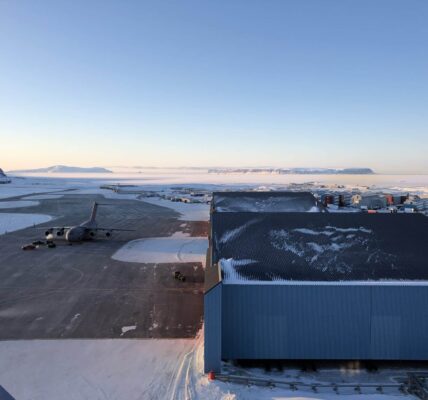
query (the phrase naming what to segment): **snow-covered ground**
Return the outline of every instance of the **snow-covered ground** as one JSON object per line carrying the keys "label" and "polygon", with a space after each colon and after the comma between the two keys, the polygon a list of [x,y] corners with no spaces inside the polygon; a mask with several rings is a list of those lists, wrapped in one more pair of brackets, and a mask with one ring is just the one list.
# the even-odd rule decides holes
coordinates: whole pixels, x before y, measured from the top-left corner
{"label": "snow-covered ground", "polygon": [[31,214],[9,213],[0,213],[0,234],[16,231],[22,229],[35,225],[43,223],[50,221],[52,217],[48,215],[38,214]]}
{"label": "snow-covered ground", "polygon": [[18,208],[25,207],[36,206],[40,203],[37,201],[28,201],[22,200],[24,201],[0,201],[0,209]]}
{"label": "snow-covered ground", "polygon": [[[397,400],[413,397],[404,395],[395,389],[387,389],[383,395],[373,393],[375,389],[362,389],[362,395],[355,394],[354,390],[337,394],[330,388],[314,393],[308,389],[269,388],[212,381],[203,373],[203,336],[199,335],[196,339],[131,339],[67,340],[36,340],[6,341],[0,342],[0,384],[18,400],[178,400],[182,399],[201,400],[327,400],[341,398],[347,400]],[[392,381],[397,373],[391,372],[384,374],[370,374],[364,371],[351,371],[348,375],[342,371],[319,372],[314,379],[314,373],[305,373],[296,370],[288,374],[287,370],[281,373],[284,379],[309,383],[319,382],[323,379],[340,378],[347,382],[371,383]],[[247,370],[253,376],[279,379],[277,374],[269,374],[256,370]]]}
{"label": "snow-covered ground", "polygon": [[177,232],[169,237],[147,238],[132,241],[126,244],[111,257],[116,260],[128,262],[147,263],[154,263],[201,262],[205,266],[206,253],[208,246],[208,241],[206,237],[191,237],[181,232]]}
{"label": "snow-covered ground", "polygon": [[209,221],[209,213],[210,207],[208,204],[198,203],[190,203],[174,202],[167,200],[155,197],[149,198],[143,198],[142,201],[152,204],[169,208],[181,214],[181,217],[178,219],[189,221]]}
{"label": "snow-covered ground", "polygon": [[[319,400],[330,400],[340,398],[346,400],[399,400],[404,397],[409,399],[414,397],[404,395],[396,389],[385,389],[385,394],[376,394],[375,388],[369,389],[362,389],[362,394],[355,394],[354,388],[343,389],[336,394],[331,388],[321,389],[316,394],[308,388],[297,387],[297,391],[282,387],[269,388],[251,385],[228,383],[217,380],[209,381],[207,375],[203,374],[203,335],[195,339],[195,346],[185,362],[182,384],[177,386],[177,399],[210,400]],[[352,383],[396,383],[393,379],[395,375],[401,375],[393,371],[387,371],[378,375],[369,373],[363,370],[343,371],[338,370],[328,371],[321,371],[317,373],[306,373],[299,370],[294,370],[278,372],[267,372],[255,369],[246,369],[242,372],[248,376],[260,378],[297,382],[308,384],[317,383],[345,382]],[[243,375],[237,367],[235,371],[231,371]],[[232,370],[236,368],[229,366]]]}
{"label": "snow-covered ground", "polygon": [[4,199],[14,197],[55,191],[62,190],[62,187],[57,185],[54,180],[50,180],[28,179],[16,179],[10,184],[4,185],[0,185],[0,199]]}
{"label": "snow-covered ground", "polygon": [[171,399],[170,395],[174,392],[175,377],[185,354],[190,351],[193,345],[193,340],[185,339],[143,339],[139,340],[125,339],[101,339],[97,340],[36,340],[6,341],[0,342],[0,384],[13,396],[18,400],[143,400]]}
{"label": "snow-covered ground", "polygon": [[418,187],[428,193],[428,175],[394,175],[384,174],[362,175],[324,175],[301,174],[293,175],[237,173],[224,174],[208,173],[208,169],[178,168],[130,168],[108,167],[114,174],[69,174],[38,173],[34,174],[15,174],[33,179],[40,178],[51,180],[65,180],[70,181],[74,180],[80,183],[84,181],[95,181],[113,184],[118,183],[126,184],[167,186],[174,185],[197,185],[201,186],[214,185],[263,185],[267,187],[271,185],[286,185],[292,183],[317,182],[327,185],[334,184],[369,187],[374,186],[402,187],[412,189]]}
{"label": "snow-covered ground", "polygon": [[33,195],[24,197],[23,200],[45,200],[54,199],[58,199],[63,197],[63,195],[55,194],[48,194],[44,195]]}

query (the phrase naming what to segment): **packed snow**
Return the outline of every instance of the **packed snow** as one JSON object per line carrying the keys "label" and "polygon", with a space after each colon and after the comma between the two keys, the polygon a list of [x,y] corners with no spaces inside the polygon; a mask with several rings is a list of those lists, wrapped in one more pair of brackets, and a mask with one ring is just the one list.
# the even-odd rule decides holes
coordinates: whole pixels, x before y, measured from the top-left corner
{"label": "packed snow", "polygon": [[133,325],[129,326],[123,326],[121,329],[121,335],[119,336],[123,336],[128,332],[136,329],[137,327],[136,325]]}
{"label": "packed snow", "polygon": [[145,202],[156,205],[172,209],[180,214],[181,214],[180,220],[191,221],[209,221],[209,213],[210,207],[208,204],[200,203],[190,203],[174,202],[167,200],[155,197],[141,199]]}
{"label": "packed snow", "polygon": [[224,233],[220,239],[219,238],[219,243],[225,243],[238,237],[247,229],[252,225],[253,225],[260,221],[259,219],[255,219],[249,221],[241,226],[238,227],[228,231]]}
{"label": "packed snow", "polygon": [[250,265],[254,265],[258,263],[256,260],[246,259],[240,260],[236,260],[231,258],[229,259],[221,259],[219,263],[221,269],[223,273],[223,282],[227,284],[240,284],[244,280],[241,275],[236,269],[236,267]]}
{"label": "packed snow", "polygon": [[[337,394],[331,389],[315,393],[307,389],[269,388],[222,382],[218,380],[210,381],[203,371],[203,336],[199,335],[196,339],[107,339],[85,340],[25,340],[0,342],[0,383],[11,395],[20,400],[123,400],[177,400],[182,399],[205,400],[325,400],[341,398],[348,400],[398,400],[402,398],[412,398],[392,389],[383,395],[371,393],[366,395],[367,389],[362,389],[362,395],[352,394],[352,388],[345,394],[341,393]],[[314,373],[304,373],[298,370],[287,370],[268,373],[262,370],[248,369],[244,373],[248,376],[298,381],[303,383],[334,382],[358,382],[363,383],[392,382],[398,372],[392,372],[369,374],[364,371],[342,371],[338,370]],[[226,366],[230,373],[243,373],[230,366]]]}
{"label": "packed snow", "polygon": [[35,225],[41,224],[49,221],[53,218],[51,216],[42,214],[31,214],[9,213],[0,213],[0,234],[4,234],[8,232],[11,232],[26,228]]}
{"label": "packed snow", "polygon": [[73,173],[74,174],[78,173],[79,174],[94,173],[98,174],[99,173],[103,174],[107,173],[111,173],[111,171],[105,168],[99,167],[91,167],[87,168],[83,167],[68,166],[62,165],[56,165],[44,168],[21,170],[14,170],[9,172],[11,173],[26,174],[24,173],[33,174],[41,173],[43,174],[47,173],[62,174],[69,174]]}
{"label": "packed snow", "polygon": [[37,201],[28,201],[22,200],[24,201],[0,201],[0,209],[19,208],[26,207],[30,207],[39,205],[39,202]]}
{"label": "packed snow", "polygon": [[194,341],[187,339],[143,339],[139,340],[127,339],[111,339],[75,340],[25,340],[0,342],[0,384],[13,396],[18,400],[123,400],[139,400],[143,399],[160,400],[170,399],[175,389],[175,377],[184,357],[192,348]]}
{"label": "packed snow", "polygon": [[29,195],[36,193],[41,193],[54,190],[61,190],[50,185],[44,186],[46,187],[41,187],[37,185],[33,185],[29,184],[25,185],[21,184],[19,185],[13,183],[6,185],[0,185],[0,199],[4,199],[14,197]]}
{"label": "packed snow", "polygon": [[[355,227],[343,228],[331,226],[327,226],[322,229],[318,229],[296,228],[291,231],[283,230],[272,230],[270,234],[272,246],[276,249],[292,253],[300,258],[304,258],[309,266],[324,271],[334,271],[344,274],[352,271],[352,265],[348,264],[344,259],[337,257],[339,253],[347,249],[364,254],[366,250],[369,252],[369,237],[372,233],[372,230],[362,227],[354,228]],[[384,259],[391,259],[393,262],[393,256],[377,249],[374,255],[369,253],[367,262],[377,262]],[[301,239],[301,234],[311,237],[311,241]]]}
{"label": "packed snow", "polygon": [[148,263],[175,263],[200,262],[205,266],[206,253],[208,246],[208,241],[206,237],[191,237],[181,232],[177,232],[169,237],[159,237],[135,240],[126,244],[113,254],[112,258],[116,260],[127,262]]}

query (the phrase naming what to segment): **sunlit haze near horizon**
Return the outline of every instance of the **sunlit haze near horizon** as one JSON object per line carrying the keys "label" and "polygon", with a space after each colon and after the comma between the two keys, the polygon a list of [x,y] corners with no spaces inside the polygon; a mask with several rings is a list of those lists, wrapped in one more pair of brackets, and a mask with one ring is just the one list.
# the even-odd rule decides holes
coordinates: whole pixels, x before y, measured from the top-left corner
{"label": "sunlit haze near horizon", "polygon": [[56,164],[80,166],[141,166],[170,167],[191,166],[243,167],[258,166],[283,167],[367,167],[381,173],[428,174],[428,2],[424,0],[389,0],[217,1],[18,1],[0,1],[0,168],[7,170],[45,167]]}

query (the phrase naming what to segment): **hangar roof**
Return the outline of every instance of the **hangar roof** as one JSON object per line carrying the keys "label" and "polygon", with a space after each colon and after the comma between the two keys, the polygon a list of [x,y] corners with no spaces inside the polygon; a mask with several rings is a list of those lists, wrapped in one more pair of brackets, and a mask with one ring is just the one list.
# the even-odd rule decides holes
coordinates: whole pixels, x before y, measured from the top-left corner
{"label": "hangar roof", "polygon": [[274,191],[264,192],[260,191],[244,192],[214,192],[212,200],[212,211],[215,212],[320,212],[322,207],[313,195],[309,192]]}
{"label": "hangar roof", "polygon": [[220,262],[224,283],[244,283],[248,281],[328,281],[407,281],[428,280],[428,249],[426,240],[428,232],[428,218],[422,215],[343,213],[212,213],[212,224],[213,263]]}

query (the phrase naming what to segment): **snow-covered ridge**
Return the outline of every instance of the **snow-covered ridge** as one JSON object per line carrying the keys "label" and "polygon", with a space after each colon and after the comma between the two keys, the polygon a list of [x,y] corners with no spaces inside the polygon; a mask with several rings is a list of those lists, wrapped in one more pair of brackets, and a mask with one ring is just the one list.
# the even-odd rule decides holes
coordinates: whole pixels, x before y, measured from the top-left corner
{"label": "snow-covered ridge", "polygon": [[272,174],[276,175],[289,174],[348,174],[354,175],[369,174],[374,174],[373,170],[369,168],[345,168],[341,169],[325,168],[214,168],[208,170],[208,173],[223,174],[234,174],[238,173],[243,174]]}
{"label": "snow-covered ridge", "polygon": [[78,167],[58,165],[48,167],[36,169],[19,170],[9,171],[12,173],[111,173],[113,172],[105,168],[99,167]]}

